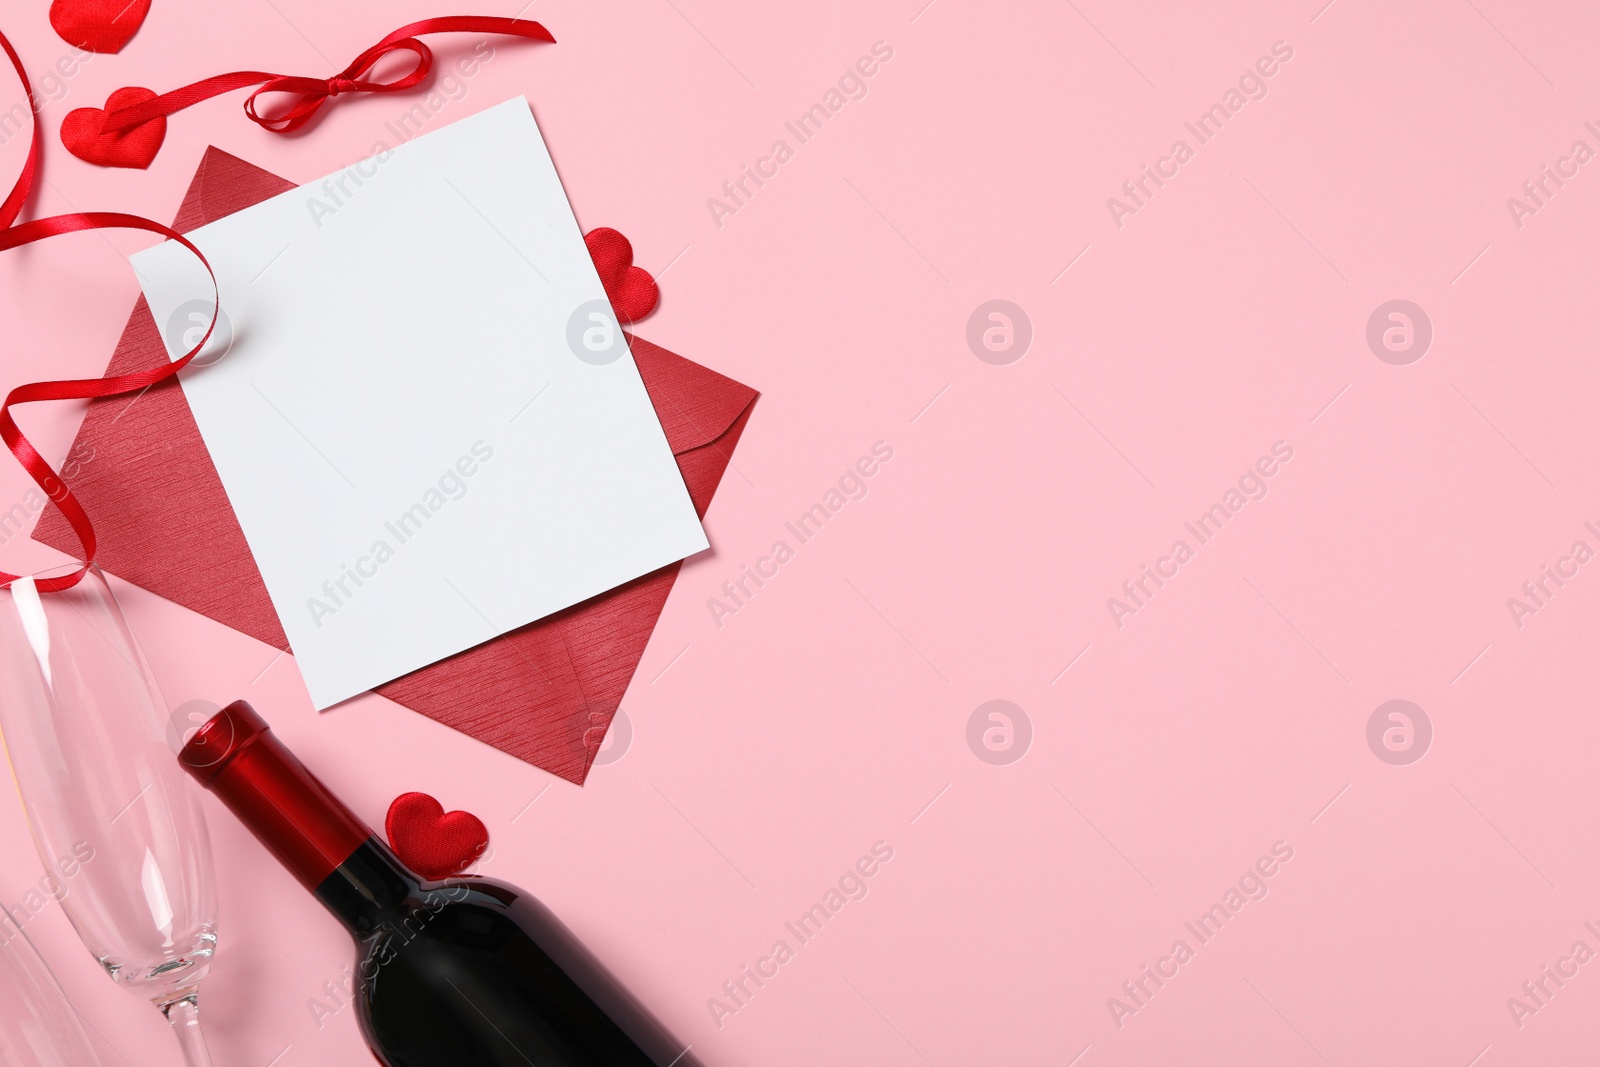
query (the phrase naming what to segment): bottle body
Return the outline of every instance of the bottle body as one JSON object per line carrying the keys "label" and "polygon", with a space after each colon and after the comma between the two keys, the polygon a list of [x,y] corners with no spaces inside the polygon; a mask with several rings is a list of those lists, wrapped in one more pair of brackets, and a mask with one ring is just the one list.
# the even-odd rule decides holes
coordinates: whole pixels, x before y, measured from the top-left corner
{"label": "bottle body", "polygon": [[474,875],[429,882],[416,875],[286,749],[248,705],[236,701],[202,727],[179,754],[186,769],[216,794],[345,926],[357,944],[357,1015],[369,1047],[386,1067],[696,1067],[694,1057],[665,1030],[541,903],[518,887]]}
{"label": "bottle body", "polygon": [[695,1062],[538,900],[517,887],[489,878],[463,877],[434,882],[418,880],[379,841],[369,840],[315,894],[349,927],[358,947],[356,1003],[363,1034],[379,1059],[389,1067],[502,1067],[600,1065],[607,1067],[691,1067]]}

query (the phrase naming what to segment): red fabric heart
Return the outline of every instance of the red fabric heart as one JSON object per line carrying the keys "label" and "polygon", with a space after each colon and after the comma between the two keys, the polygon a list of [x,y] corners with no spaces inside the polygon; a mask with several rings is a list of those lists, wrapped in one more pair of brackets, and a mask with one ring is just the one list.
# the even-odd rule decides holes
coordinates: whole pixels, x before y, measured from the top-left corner
{"label": "red fabric heart", "polygon": [[140,28],[151,6],[151,0],[53,0],[49,14],[50,22],[60,37],[68,44],[98,53],[118,53]]}
{"label": "red fabric heart", "polygon": [[654,310],[659,298],[657,283],[649,273],[633,264],[633,248],[625,236],[612,228],[598,228],[585,235],[585,240],[608,297],[619,320],[625,324],[640,320]]}
{"label": "red fabric heart", "polygon": [[143,169],[150,165],[163,143],[167,127],[166,117],[160,117],[120,134],[110,135],[101,132],[108,113],[154,99],[156,94],[147,88],[129,87],[117,90],[110,95],[105,109],[81,108],[70,112],[61,126],[61,139],[64,146],[75,156],[95,165]]}
{"label": "red fabric heart", "polygon": [[481,856],[488,847],[489,839],[487,828],[476,816],[464,811],[445,812],[438,800],[424,793],[410,792],[395,798],[387,814],[385,828],[391,847],[405,864],[424,878],[437,880],[461,873]]}

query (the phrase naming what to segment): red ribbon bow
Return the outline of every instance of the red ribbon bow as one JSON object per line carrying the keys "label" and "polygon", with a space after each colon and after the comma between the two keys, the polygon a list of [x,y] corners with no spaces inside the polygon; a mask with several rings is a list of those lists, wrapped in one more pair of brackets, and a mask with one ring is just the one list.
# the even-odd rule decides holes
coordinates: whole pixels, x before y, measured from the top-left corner
{"label": "red ribbon bow", "polygon": [[[453,32],[480,32],[513,36],[553,44],[555,39],[539,22],[494,16],[450,16],[423,20],[397,29],[360,55],[345,69],[329,79],[282,75],[260,71],[241,71],[218,75],[109,113],[84,108],[72,114],[104,115],[98,129],[99,140],[122,138],[132,131],[215,96],[251,86],[258,86],[243,104],[249,118],[270,132],[289,133],[304,127],[332,98],[352,93],[391,93],[409,90],[425,80],[433,68],[433,52],[417,35]],[[370,80],[369,75],[386,57],[404,51],[415,57],[415,64],[404,74],[389,81]],[[107,160],[103,152],[91,158],[92,141],[86,144],[79,132],[67,134],[72,115],[63,126],[63,144],[78,157],[104,165],[128,165]],[[286,93],[295,98],[282,110],[271,114],[263,113],[260,97]]]}
{"label": "red ribbon bow", "polygon": [[[252,119],[273,132],[289,132],[304,126],[330,98],[353,91],[392,92],[410,88],[423,80],[431,70],[432,52],[411,35],[438,32],[492,32],[551,42],[555,39],[538,23],[494,17],[443,17],[415,23],[396,31],[365,52],[341,74],[326,80],[244,72],[218,76],[110,114],[103,128],[126,131],[232,89],[261,84],[245,105]],[[32,383],[12,390],[0,405],[0,439],[65,517],[82,544],[84,561],[74,571],[36,583],[41,592],[55,592],[73,588],[91,566],[97,548],[92,522],[71,491],[21,431],[11,411],[14,405],[53,400],[85,400],[137,393],[179,373],[209,342],[220,311],[213,272],[213,318],[201,340],[180,359],[135,373],[103,378]],[[0,207],[0,252],[61,235],[99,229],[120,228],[148,231],[184,245],[212,272],[201,250],[174,228],[134,215],[111,212],[79,212],[16,224],[38,174],[42,147],[37,100],[18,53],[2,32],[0,47],[11,63],[30,101],[33,121],[29,150],[19,177]],[[417,65],[402,77],[386,83],[363,80],[376,63],[396,50],[417,55]],[[276,91],[300,95],[282,115],[262,116],[255,107],[258,96]],[[19,577],[0,571],[0,588]]]}

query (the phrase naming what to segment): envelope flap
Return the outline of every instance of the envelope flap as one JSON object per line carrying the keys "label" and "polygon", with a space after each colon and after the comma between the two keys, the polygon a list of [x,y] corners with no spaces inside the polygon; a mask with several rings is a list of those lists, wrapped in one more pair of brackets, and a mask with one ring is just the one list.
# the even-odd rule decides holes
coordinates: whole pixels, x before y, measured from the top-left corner
{"label": "envelope flap", "polygon": [[[168,381],[133,399],[122,397],[91,402],[71,453],[82,465],[72,484],[101,534],[100,561],[109,572],[287,652],[289,645],[178,382]],[[388,684],[377,691],[402,705],[579,784],[634,673],[679,568],[674,564],[614,591]],[[636,361],[698,512],[704,515],[753,407],[757,392],[639,338],[632,341]],[[206,152],[174,223],[186,231],[293,187],[289,182],[214,148]],[[137,370],[168,358],[157,327],[141,297],[111,361],[111,374]],[[70,555],[79,546],[64,518],[52,504],[41,516],[33,537]]]}
{"label": "envelope flap", "polygon": [[295,188],[295,184],[210,145],[206,150],[174,221],[174,228],[185,233]]}
{"label": "envelope flap", "polygon": [[642,379],[652,397],[657,398],[656,411],[675,456],[708,445],[723,435],[758,396],[758,391],[630,334],[630,347]]}

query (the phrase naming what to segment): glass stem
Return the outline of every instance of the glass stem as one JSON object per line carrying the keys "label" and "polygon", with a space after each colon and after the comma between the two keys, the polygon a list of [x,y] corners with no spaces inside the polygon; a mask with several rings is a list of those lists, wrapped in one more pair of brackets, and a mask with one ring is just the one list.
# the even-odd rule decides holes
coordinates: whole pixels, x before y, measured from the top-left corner
{"label": "glass stem", "polygon": [[214,1067],[210,1056],[201,1030],[198,1006],[198,993],[192,991],[186,995],[158,1005],[172,1026],[184,1055],[186,1067]]}

